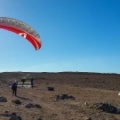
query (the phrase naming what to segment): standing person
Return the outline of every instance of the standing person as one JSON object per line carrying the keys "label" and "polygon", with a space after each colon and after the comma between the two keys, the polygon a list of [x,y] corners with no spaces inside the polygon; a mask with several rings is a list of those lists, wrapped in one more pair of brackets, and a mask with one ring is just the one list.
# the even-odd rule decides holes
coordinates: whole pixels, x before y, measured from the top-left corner
{"label": "standing person", "polygon": [[33,89],[33,84],[34,78],[31,78],[31,86]]}
{"label": "standing person", "polygon": [[24,85],[24,84],[26,80],[24,79],[21,80],[23,85]]}
{"label": "standing person", "polygon": [[12,91],[13,95],[17,96],[17,82],[16,79],[12,85]]}

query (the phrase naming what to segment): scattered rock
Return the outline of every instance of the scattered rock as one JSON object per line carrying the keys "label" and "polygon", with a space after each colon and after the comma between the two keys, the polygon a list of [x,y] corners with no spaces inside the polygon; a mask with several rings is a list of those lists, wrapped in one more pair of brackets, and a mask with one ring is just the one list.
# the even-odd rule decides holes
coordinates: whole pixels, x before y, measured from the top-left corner
{"label": "scattered rock", "polygon": [[6,117],[10,117],[12,115],[10,114],[5,112],[1,114],[0,115]]}
{"label": "scattered rock", "polygon": [[9,113],[9,110],[6,110],[5,113]]}
{"label": "scattered rock", "polygon": [[22,102],[18,99],[14,100],[11,101],[16,104],[21,105]]}
{"label": "scattered rock", "polygon": [[89,117],[85,117],[84,120],[93,120]]}
{"label": "scattered rock", "polygon": [[0,97],[0,102],[7,102],[7,99],[4,97]]}
{"label": "scattered rock", "polygon": [[0,114],[2,116],[6,117],[10,117],[12,115],[8,113],[10,112],[8,111],[3,112],[5,113]]}
{"label": "scattered rock", "polygon": [[86,102],[84,102],[84,105],[86,106],[90,105]]}
{"label": "scattered rock", "polygon": [[111,105],[113,104],[107,103],[97,103],[93,105],[95,106],[94,107],[97,109],[99,109],[106,112],[111,113],[118,113],[119,109],[120,108],[116,108],[118,107]]}
{"label": "scattered rock", "polygon": [[24,106],[27,108],[34,108],[34,105],[30,103]]}
{"label": "scattered rock", "polygon": [[64,100],[69,99],[75,100],[75,98],[74,97],[70,95],[70,96],[66,94],[61,94],[63,95],[56,95],[56,101],[60,100]]}
{"label": "scattered rock", "polygon": [[34,104],[30,103],[24,106],[27,108],[41,108],[43,107],[38,104]]}
{"label": "scattered rock", "polygon": [[15,114],[17,113],[13,113],[11,114],[7,111],[6,111],[2,114],[0,114],[2,116],[6,117],[10,117],[10,119],[8,120],[21,120],[23,119],[19,116]]}
{"label": "scattered rock", "polygon": [[38,104],[33,105],[37,108],[41,108],[43,107]]}
{"label": "scattered rock", "polygon": [[48,91],[54,91],[54,87],[48,87]]}
{"label": "scattered rock", "polygon": [[12,117],[8,120],[21,120],[23,119],[19,116],[15,114],[17,113],[12,113],[11,116]]}
{"label": "scattered rock", "polygon": [[42,118],[38,118],[37,120],[42,120]]}

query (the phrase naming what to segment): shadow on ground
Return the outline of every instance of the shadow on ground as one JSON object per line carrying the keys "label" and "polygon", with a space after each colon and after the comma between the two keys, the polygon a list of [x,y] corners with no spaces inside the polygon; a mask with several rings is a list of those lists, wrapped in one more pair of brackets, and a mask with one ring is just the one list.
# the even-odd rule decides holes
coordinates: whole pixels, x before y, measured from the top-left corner
{"label": "shadow on ground", "polygon": [[16,96],[17,98],[28,101],[33,101],[31,99],[19,96]]}

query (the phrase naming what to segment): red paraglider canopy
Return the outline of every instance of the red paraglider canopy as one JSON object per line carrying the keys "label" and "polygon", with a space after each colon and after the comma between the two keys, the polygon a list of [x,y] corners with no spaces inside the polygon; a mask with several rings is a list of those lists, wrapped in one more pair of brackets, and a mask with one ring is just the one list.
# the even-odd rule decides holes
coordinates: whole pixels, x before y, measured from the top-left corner
{"label": "red paraglider canopy", "polygon": [[19,35],[20,35],[26,39],[33,45],[36,50],[40,49],[41,47],[41,42],[40,37],[36,32],[36,31],[31,28],[31,27],[24,23],[15,19],[3,17],[0,17],[0,28],[2,28],[15,33]]}

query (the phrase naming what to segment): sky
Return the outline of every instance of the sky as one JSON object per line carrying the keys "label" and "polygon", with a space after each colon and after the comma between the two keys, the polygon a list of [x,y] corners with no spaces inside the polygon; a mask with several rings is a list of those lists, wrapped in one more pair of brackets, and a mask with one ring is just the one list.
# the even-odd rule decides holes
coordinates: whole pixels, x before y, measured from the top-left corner
{"label": "sky", "polygon": [[28,41],[22,37],[12,32],[2,29],[0,29],[0,72],[22,71],[23,72],[62,72],[66,71],[77,72],[88,72],[111,73],[120,73],[120,0],[18,0],[20,1],[12,0],[0,0],[0,17],[8,17],[17,19],[22,21],[34,28],[41,38],[42,44],[42,48],[36,51],[32,45]]}

